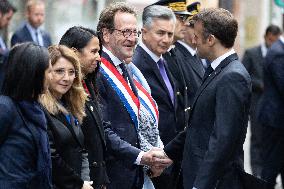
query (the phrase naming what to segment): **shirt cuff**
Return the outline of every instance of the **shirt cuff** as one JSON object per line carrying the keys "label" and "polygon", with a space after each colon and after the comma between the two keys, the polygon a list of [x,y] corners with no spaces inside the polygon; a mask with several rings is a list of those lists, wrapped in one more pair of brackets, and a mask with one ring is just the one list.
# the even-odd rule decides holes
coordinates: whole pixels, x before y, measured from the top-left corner
{"label": "shirt cuff", "polygon": [[135,161],[135,164],[140,165],[141,160],[143,156],[145,153],[144,151],[141,151],[137,157]]}
{"label": "shirt cuff", "polygon": [[191,188],[194,189],[198,189],[195,187]]}

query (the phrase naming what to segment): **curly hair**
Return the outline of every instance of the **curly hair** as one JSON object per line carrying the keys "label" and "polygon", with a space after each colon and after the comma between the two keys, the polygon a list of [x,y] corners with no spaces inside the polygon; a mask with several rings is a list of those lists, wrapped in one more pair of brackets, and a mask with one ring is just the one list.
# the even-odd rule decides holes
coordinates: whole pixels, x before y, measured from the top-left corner
{"label": "curly hair", "polygon": [[205,9],[203,10],[199,13],[194,16],[193,19],[196,22],[201,22],[203,25],[204,29],[203,33],[203,37],[206,39],[210,34],[214,35],[220,42],[224,47],[229,48],[233,47],[238,30],[238,24],[236,20],[233,16],[229,11],[222,8],[208,8],[210,9]]}
{"label": "curly hair", "polygon": [[60,112],[67,114],[70,112],[77,118],[80,123],[82,123],[83,118],[86,114],[85,113],[85,103],[87,99],[87,94],[85,93],[81,83],[82,77],[81,73],[79,60],[76,54],[69,48],[63,45],[52,45],[48,49],[50,56],[51,65],[55,65],[58,60],[62,57],[66,59],[72,63],[75,69],[75,78],[71,87],[67,92],[67,93],[62,96],[62,100],[66,103],[66,108],[62,106],[54,96],[52,89],[48,89],[47,92],[40,97],[40,103],[46,108],[48,112],[54,115],[58,114]]}
{"label": "curly hair", "polygon": [[100,15],[99,20],[97,27],[98,37],[99,35],[100,41],[101,39],[103,43],[102,31],[104,28],[110,30],[108,31],[113,32],[115,27],[114,18],[117,12],[125,13],[129,13],[134,15],[136,18],[137,14],[136,10],[132,7],[122,2],[118,2],[110,5],[103,10]]}

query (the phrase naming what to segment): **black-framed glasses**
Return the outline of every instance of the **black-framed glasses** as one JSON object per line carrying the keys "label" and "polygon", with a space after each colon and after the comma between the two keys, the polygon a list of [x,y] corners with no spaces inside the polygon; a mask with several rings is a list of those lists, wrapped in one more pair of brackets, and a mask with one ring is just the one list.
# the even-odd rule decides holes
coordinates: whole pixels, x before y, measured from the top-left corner
{"label": "black-framed glasses", "polygon": [[183,14],[175,14],[177,19],[178,19],[183,22],[185,22],[189,17],[189,15]]}
{"label": "black-framed glasses", "polygon": [[132,30],[128,29],[122,30],[116,29],[112,29],[118,31],[125,37],[129,37],[133,34],[135,36],[139,37],[141,33],[141,31],[137,30]]}

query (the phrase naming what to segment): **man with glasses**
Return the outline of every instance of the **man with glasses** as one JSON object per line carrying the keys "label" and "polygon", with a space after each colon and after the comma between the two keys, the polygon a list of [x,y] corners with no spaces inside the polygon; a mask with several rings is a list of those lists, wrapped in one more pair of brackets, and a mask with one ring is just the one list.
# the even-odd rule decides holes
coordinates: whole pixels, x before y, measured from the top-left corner
{"label": "man with glasses", "polygon": [[[142,165],[152,166],[154,151],[142,152],[141,145],[138,135],[139,109],[142,104],[140,101],[140,88],[134,80],[132,74],[129,72],[128,65],[131,61],[135,46],[140,33],[137,28],[137,22],[135,10],[124,3],[114,3],[104,9],[100,16],[97,28],[102,44],[102,48],[100,76],[98,83],[99,93],[101,97],[103,119],[106,121],[105,126],[105,130],[107,146],[107,160],[106,165],[111,182],[107,189],[142,189],[144,181],[143,176],[144,174]],[[166,163],[171,163],[167,159],[161,159],[160,164]]]}

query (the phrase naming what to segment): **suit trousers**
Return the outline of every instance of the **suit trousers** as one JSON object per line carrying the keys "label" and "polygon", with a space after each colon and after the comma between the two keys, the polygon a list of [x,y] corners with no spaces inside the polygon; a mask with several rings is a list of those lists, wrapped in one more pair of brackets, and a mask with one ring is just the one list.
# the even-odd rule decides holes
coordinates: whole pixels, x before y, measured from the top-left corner
{"label": "suit trousers", "polygon": [[[284,130],[277,129],[269,126],[263,126],[263,157],[264,159],[263,164],[263,168],[261,177],[272,185],[274,186],[276,183],[276,178],[278,174],[283,173],[284,167]],[[282,182],[283,184],[283,179]]]}
{"label": "suit trousers", "polygon": [[252,95],[251,103],[250,120],[251,135],[250,154],[250,161],[252,170],[252,174],[255,176],[260,177],[262,168],[262,164],[263,158],[261,153],[262,143],[263,145],[262,136],[262,132],[263,127],[262,126],[259,122],[257,118],[257,107],[259,100],[261,96],[261,93],[256,93],[255,91]]}

